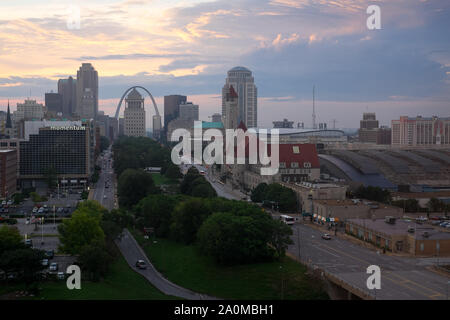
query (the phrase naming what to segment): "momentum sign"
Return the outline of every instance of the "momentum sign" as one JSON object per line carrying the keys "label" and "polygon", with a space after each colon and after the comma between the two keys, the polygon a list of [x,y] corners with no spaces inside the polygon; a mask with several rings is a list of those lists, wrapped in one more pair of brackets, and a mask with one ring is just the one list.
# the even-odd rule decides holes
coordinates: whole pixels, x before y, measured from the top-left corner
{"label": "momentum sign", "polygon": [[78,130],[85,131],[86,129],[85,127],[81,126],[54,126],[50,127],[50,130]]}

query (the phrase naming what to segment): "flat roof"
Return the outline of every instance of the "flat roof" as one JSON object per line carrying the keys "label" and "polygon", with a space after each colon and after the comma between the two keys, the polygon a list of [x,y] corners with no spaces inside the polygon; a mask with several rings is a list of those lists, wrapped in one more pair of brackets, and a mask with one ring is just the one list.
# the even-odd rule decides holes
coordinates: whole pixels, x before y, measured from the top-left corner
{"label": "flat roof", "polygon": [[[375,220],[369,219],[349,219],[346,221],[363,227],[368,229],[388,235],[404,235],[408,234],[418,240],[437,239],[450,239],[450,232],[439,231],[433,227],[428,225],[424,225],[416,224],[415,221],[408,221],[401,219],[396,219],[396,222],[394,224],[386,223],[384,219],[379,219]],[[409,233],[408,230],[410,228],[414,228],[417,230],[413,233]],[[428,237],[423,236],[424,232],[428,232]]]}
{"label": "flat roof", "polygon": [[4,153],[16,151],[15,149],[0,149],[0,153]]}

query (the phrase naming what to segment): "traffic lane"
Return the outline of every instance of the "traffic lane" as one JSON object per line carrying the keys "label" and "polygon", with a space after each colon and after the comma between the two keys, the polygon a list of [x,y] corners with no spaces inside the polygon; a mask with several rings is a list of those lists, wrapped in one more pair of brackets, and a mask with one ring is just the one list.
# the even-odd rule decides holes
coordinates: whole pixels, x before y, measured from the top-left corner
{"label": "traffic lane", "polygon": [[[331,240],[322,240],[320,237],[321,233],[314,229],[306,227],[295,226],[294,228],[300,228],[300,250],[302,261],[306,261],[314,264],[335,275],[342,275],[349,279],[357,287],[365,287],[365,281],[358,279],[357,274],[364,274],[368,265],[379,265],[382,271],[382,277],[386,280],[384,285],[388,284],[388,289],[378,291],[381,298],[386,292],[386,298],[392,295],[392,292],[397,292],[399,296],[405,295],[419,299],[437,299],[442,298],[443,292],[443,284],[446,284],[445,278],[435,274],[416,264],[414,259],[388,256],[376,253],[367,249],[353,244],[344,239],[334,238]],[[298,255],[297,239],[299,235],[294,231],[294,246],[290,246],[288,250],[291,254]]]}

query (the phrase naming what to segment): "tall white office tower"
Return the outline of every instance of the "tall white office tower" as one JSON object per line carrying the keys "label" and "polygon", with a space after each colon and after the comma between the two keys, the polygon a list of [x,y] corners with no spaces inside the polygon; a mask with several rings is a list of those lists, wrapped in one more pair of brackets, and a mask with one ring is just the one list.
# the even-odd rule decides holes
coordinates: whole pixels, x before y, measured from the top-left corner
{"label": "tall white office tower", "polygon": [[77,93],[76,110],[76,114],[82,118],[91,119],[95,119],[97,115],[98,111],[98,73],[90,63],[83,63],[77,72],[77,82],[76,87]]}
{"label": "tall white office tower", "polygon": [[128,136],[141,137],[139,136],[145,137],[146,135],[145,117],[144,100],[140,93],[134,88],[128,95],[125,100],[126,106],[124,113],[124,135]]}
{"label": "tall white office tower", "polygon": [[226,94],[230,85],[232,85],[238,96],[238,123],[242,122],[249,128],[257,128],[257,88],[254,83],[254,78],[251,71],[247,68],[237,66],[228,71],[225,85],[222,90],[222,117],[226,116],[226,112],[225,108],[226,104]]}

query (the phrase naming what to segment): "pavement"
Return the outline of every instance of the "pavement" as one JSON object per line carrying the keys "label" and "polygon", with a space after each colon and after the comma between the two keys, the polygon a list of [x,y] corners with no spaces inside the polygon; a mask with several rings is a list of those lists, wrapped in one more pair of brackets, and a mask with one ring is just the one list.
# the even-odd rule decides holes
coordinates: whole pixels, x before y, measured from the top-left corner
{"label": "pavement", "polygon": [[[95,186],[93,193],[92,200],[96,200],[103,206],[109,210],[111,210],[117,207],[115,192],[116,188],[116,184],[114,172],[113,167],[113,162],[111,154],[110,149],[108,149],[104,157],[99,157],[97,164],[102,167],[99,177],[99,179]],[[105,189],[105,184],[106,180],[109,187]]]}
{"label": "pavement", "polygon": [[[436,258],[399,257],[386,255],[354,243],[348,240],[333,236],[331,240],[325,240],[320,237],[326,231],[321,231],[304,224],[294,224],[292,239],[295,243],[289,246],[288,251],[290,255],[299,258],[304,263],[309,265],[313,268],[317,267],[327,272],[366,293],[376,299],[389,300],[443,300],[448,299],[447,294],[450,279],[429,270],[429,266],[436,265]],[[370,265],[378,265],[381,270],[381,290],[369,290],[365,284],[369,275],[365,272]],[[440,258],[440,263],[450,263],[450,258]]]}
{"label": "pavement", "polygon": [[[148,280],[154,286],[166,295],[174,296],[190,300],[218,300],[216,298],[194,292],[184,288],[180,287],[166,279],[156,270],[142,249],[128,230],[125,229],[120,240],[116,240],[116,244],[129,265],[136,272],[140,274]],[[143,270],[136,268],[135,264],[137,260],[144,260],[147,265],[147,269]]]}

